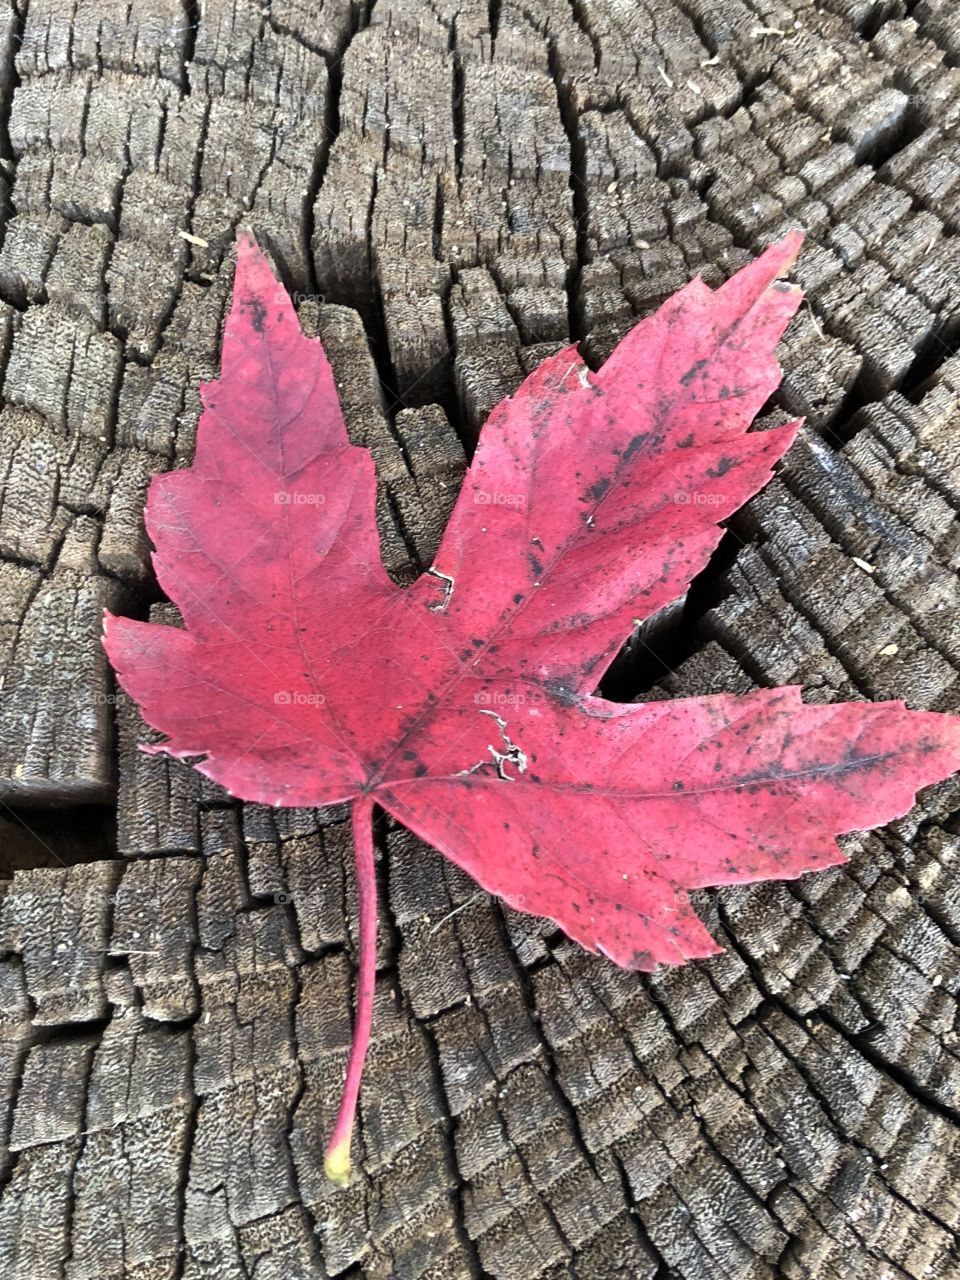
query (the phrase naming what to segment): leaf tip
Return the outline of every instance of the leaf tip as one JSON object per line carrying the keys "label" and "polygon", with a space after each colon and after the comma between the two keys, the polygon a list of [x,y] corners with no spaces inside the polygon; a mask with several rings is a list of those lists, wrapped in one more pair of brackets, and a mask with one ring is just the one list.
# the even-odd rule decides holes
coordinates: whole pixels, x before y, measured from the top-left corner
{"label": "leaf tip", "polygon": [[263,251],[251,227],[247,225],[240,225],[236,233],[236,257],[235,292],[238,283],[248,277],[250,281],[256,278],[253,273],[265,268],[273,282],[277,283]]}
{"label": "leaf tip", "polygon": [[770,261],[775,270],[774,279],[784,276],[794,264],[799,255],[804,243],[806,234],[804,230],[797,228],[792,228],[781,238],[770,245],[761,257]]}
{"label": "leaf tip", "polygon": [[241,224],[237,227],[236,236],[236,243],[238,254],[243,250],[248,252],[251,250],[257,250],[258,246],[252,230],[248,225]]}
{"label": "leaf tip", "polygon": [[781,457],[782,458],[806,427],[806,417],[800,417],[783,424],[780,428],[773,428],[779,431],[782,439],[787,442]]}
{"label": "leaf tip", "polygon": [[350,1153],[351,1139],[349,1134],[329,1145],[324,1160],[324,1168],[327,1178],[338,1186],[345,1187],[349,1185],[351,1174],[351,1166]]}
{"label": "leaf tip", "polygon": [[115,654],[118,631],[118,626],[122,626],[124,620],[105,608],[102,612],[101,644],[115,669],[119,656]]}

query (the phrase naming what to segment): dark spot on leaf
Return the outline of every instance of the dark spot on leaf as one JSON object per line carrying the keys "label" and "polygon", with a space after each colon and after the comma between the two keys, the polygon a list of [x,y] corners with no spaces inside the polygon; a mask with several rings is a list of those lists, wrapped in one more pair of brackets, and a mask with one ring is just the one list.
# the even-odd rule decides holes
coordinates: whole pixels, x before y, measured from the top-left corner
{"label": "dark spot on leaf", "polygon": [[246,301],[245,305],[248,307],[251,313],[251,323],[254,330],[258,333],[263,333],[265,329],[266,315],[266,310],[262,302],[259,298],[254,297]]}
{"label": "dark spot on leaf", "polygon": [[622,455],[623,462],[629,462],[649,438],[649,432],[636,434],[628,444]]}
{"label": "dark spot on leaf", "polygon": [[564,705],[570,706],[579,702],[579,694],[560,679],[555,677],[545,681],[543,686],[546,692]]}
{"label": "dark spot on leaf", "polygon": [[421,763],[416,766],[415,772],[415,776],[420,777],[424,776],[428,773],[428,769],[425,764]]}
{"label": "dark spot on leaf", "polygon": [[593,484],[589,486],[587,492],[590,498],[595,502],[599,502],[609,490],[611,483],[610,477],[599,477]]}
{"label": "dark spot on leaf", "polygon": [[717,461],[715,466],[707,469],[706,473],[709,478],[721,478],[736,465],[736,459],[725,456]]}
{"label": "dark spot on leaf", "polygon": [[417,758],[417,752],[413,750],[408,749],[403,752],[403,759],[411,761]]}
{"label": "dark spot on leaf", "polygon": [[524,598],[524,594],[520,592],[515,592],[512,598],[514,603],[518,605],[523,602]]}
{"label": "dark spot on leaf", "polygon": [[689,385],[703,369],[707,366],[708,362],[706,358],[701,358],[692,365],[689,370],[680,377],[680,383],[685,387]]}

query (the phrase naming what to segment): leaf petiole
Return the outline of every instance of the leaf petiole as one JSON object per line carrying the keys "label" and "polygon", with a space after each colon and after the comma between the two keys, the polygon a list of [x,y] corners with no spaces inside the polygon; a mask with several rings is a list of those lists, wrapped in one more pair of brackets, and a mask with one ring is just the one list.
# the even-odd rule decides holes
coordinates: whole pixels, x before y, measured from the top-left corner
{"label": "leaf petiole", "polygon": [[338,1185],[347,1186],[351,1172],[350,1151],[353,1127],[363,1068],[371,1031],[376,971],[377,904],[372,822],[374,801],[365,797],[353,802],[351,814],[358,896],[359,938],[359,966],[356,1014],[352,1042],[338,1116],[325,1152],[324,1168],[327,1176]]}

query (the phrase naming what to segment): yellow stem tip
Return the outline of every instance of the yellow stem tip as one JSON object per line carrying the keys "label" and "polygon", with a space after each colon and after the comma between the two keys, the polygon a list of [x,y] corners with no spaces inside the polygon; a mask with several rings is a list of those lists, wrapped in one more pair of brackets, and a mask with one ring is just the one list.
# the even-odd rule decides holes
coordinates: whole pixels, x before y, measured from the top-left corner
{"label": "yellow stem tip", "polygon": [[331,1181],[340,1186],[347,1186],[350,1181],[351,1173],[350,1150],[350,1140],[349,1136],[329,1148],[325,1156],[324,1167],[326,1175]]}

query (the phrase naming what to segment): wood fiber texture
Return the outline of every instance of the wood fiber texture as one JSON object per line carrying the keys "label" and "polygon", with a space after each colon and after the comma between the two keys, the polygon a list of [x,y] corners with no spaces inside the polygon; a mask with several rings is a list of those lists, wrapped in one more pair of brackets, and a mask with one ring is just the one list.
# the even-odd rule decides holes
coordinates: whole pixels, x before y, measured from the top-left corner
{"label": "wood fiber texture", "polygon": [[960,1274],[960,1044],[960,785],[944,783],[893,828],[846,842],[851,863],[797,882],[729,888],[696,896],[722,957],[647,977],[623,972],[486,894],[404,830],[381,826],[378,1004],[350,1190],[327,1184],[321,1165],[349,1043],[356,901],[342,813],[239,806],[183,764],[137,752],[149,732],[111,683],[99,641],[102,609],[176,622],[153,582],[140,511],[149,474],[190,461],[200,380],[215,376],[237,225],[250,224],[275,259],[308,331],[323,335],[353,437],[376,454],[384,564],[403,583],[430,564],[479,423],[532,366],[573,339],[596,364],[631,324],[698,271],[715,285],[792,225],[809,231],[796,275],[810,298],[780,348],[786,376],[764,425],[808,417],[779,477],[738,515],[716,561],[686,602],[636,635],[615,675],[618,697],[702,694],[802,682],[811,701],[903,697],[915,708],[960,711],[960,355],[960,14],[952,0],[611,0],[322,2],[27,0],[0,10],[0,681],[0,864],[0,1273],[14,1280],[767,1280],[950,1280]]}

